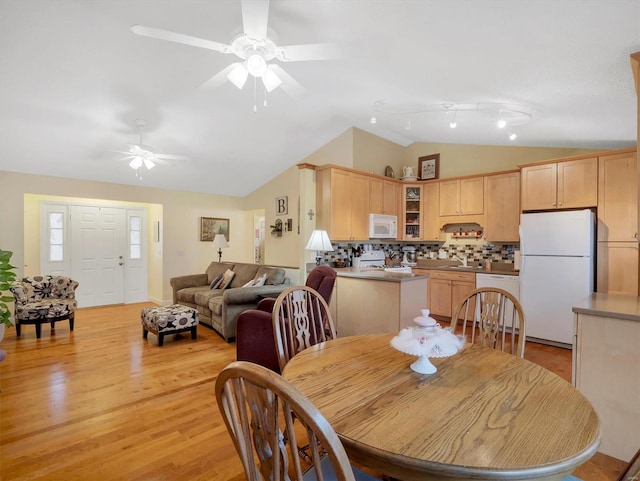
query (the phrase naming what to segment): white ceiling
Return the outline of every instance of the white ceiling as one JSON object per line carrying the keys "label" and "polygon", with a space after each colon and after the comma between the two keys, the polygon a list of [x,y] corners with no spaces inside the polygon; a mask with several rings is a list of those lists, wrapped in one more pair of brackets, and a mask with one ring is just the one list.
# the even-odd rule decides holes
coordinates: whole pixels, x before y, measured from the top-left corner
{"label": "white ceiling", "polygon": [[[235,56],[135,35],[129,28],[137,23],[228,44],[243,27],[239,0],[0,0],[0,170],[239,196],[247,194],[353,126],[406,146],[414,142],[573,147],[604,149],[636,145],[636,99],[629,56],[640,49],[640,0],[271,0],[268,26],[278,35],[279,45],[337,42],[344,53],[340,60],[286,63],[280,65],[307,89],[307,97],[295,101],[279,88],[268,95],[268,108],[262,107],[262,89],[258,88],[258,112],[253,112],[254,97],[252,80],[240,91],[229,82],[212,90],[197,87],[235,60]],[[459,112],[457,129],[450,129],[445,113],[423,112],[411,116],[378,112],[376,125],[368,123],[376,101],[383,100],[390,111],[429,110],[442,104],[519,104],[533,111],[533,120],[516,128],[519,138],[513,143],[485,116]],[[188,156],[188,160],[168,161],[138,178],[115,151],[138,142],[137,117],[147,121],[143,140],[158,152]]]}

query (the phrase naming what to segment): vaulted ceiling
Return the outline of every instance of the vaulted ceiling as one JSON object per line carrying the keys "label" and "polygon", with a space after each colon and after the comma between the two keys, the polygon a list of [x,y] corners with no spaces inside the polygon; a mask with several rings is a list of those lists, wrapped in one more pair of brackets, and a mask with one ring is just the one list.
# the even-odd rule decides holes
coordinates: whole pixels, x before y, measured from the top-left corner
{"label": "vaulted ceiling", "polygon": [[[304,88],[304,95],[292,96],[280,87],[265,95],[264,87],[250,76],[242,91],[227,81],[213,88],[201,85],[236,60],[235,55],[136,35],[129,27],[143,25],[227,44],[244,28],[239,0],[0,0],[0,170],[239,196],[247,194],[353,126],[403,145],[419,142],[531,146],[574,147],[604,149],[636,144],[636,95],[628,56],[640,48],[640,0],[271,0],[268,10],[269,36],[279,45],[337,43],[342,55],[337,59],[293,62],[272,60]],[[143,142],[158,152],[185,157],[167,160],[138,177],[119,152],[140,141],[136,119],[144,119]],[[505,113],[512,124],[497,130],[495,120]],[[506,134],[515,132],[518,138],[511,142]],[[448,126],[454,115],[458,127]]]}

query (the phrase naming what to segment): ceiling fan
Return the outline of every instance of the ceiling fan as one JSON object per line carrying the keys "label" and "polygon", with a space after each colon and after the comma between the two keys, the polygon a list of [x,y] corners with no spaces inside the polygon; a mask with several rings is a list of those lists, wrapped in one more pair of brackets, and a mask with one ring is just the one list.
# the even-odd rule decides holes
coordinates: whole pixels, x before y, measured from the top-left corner
{"label": "ceiling fan", "polygon": [[129,161],[129,166],[134,169],[137,170],[144,166],[149,170],[155,167],[156,163],[163,160],[183,160],[187,158],[177,155],[155,153],[152,147],[143,143],[142,135],[142,131],[146,124],[145,119],[136,119],[136,124],[139,130],[139,144],[130,144],[128,151],[117,151],[127,155],[122,159]]}
{"label": "ceiling fan", "polygon": [[241,0],[241,4],[244,32],[233,38],[230,44],[226,44],[160,29],[139,25],[132,26],[131,30],[138,35],[198,47],[223,53],[236,55],[240,60],[231,64],[201,85],[201,87],[218,87],[228,80],[242,90],[250,74],[256,79],[260,78],[267,92],[271,92],[278,87],[294,98],[299,98],[305,94],[305,88],[276,63],[268,63],[274,59],[281,62],[327,60],[340,58],[340,51],[336,44],[326,43],[283,46],[278,46],[274,40],[268,37],[268,24],[269,0]]}

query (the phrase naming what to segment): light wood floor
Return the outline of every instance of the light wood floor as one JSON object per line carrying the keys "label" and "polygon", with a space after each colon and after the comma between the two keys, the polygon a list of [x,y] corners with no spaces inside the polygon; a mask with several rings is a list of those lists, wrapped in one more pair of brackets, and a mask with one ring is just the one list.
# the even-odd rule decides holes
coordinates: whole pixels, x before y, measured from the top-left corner
{"label": "light wood floor", "polygon": [[[70,334],[67,321],[59,322],[52,336],[47,325],[43,327],[42,339],[36,340],[34,326],[24,326],[20,340],[10,328],[0,346],[8,355],[0,366],[0,480],[16,480],[207,480],[216,479],[232,481],[245,479],[241,465],[219,414],[214,395],[214,384],[217,373],[235,358],[235,344],[227,344],[212,330],[199,326],[198,340],[192,341],[188,332],[158,348],[151,333],[147,342],[143,340],[139,317],[140,309],[152,303],[79,310],[76,316],[75,331]],[[571,380],[571,351],[528,343],[526,357]],[[586,481],[615,480],[625,463],[598,453],[592,460],[574,473]]]}

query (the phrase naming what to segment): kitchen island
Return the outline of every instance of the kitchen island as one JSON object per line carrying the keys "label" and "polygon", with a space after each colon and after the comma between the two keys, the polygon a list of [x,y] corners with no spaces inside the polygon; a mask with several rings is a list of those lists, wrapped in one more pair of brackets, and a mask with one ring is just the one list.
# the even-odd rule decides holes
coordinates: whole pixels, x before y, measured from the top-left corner
{"label": "kitchen island", "polygon": [[427,276],[411,273],[386,272],[382,269],[362,269],[351,267],[335,269],[337,273],[335,296],[336,310],[335,324],[339,337],[355,335],[379,333],[397,333],[401,328],[413,325],[413,319],[420,315],[420,310],[427,306]]}
{"label": "kitchen island", "polygon": [[593,293],[574,307],[573,384],[593,405],[602,421],[603,431],[602,441],[599,450],[608,455],[628,462],[640,445],[640,297],[620,294]]}

